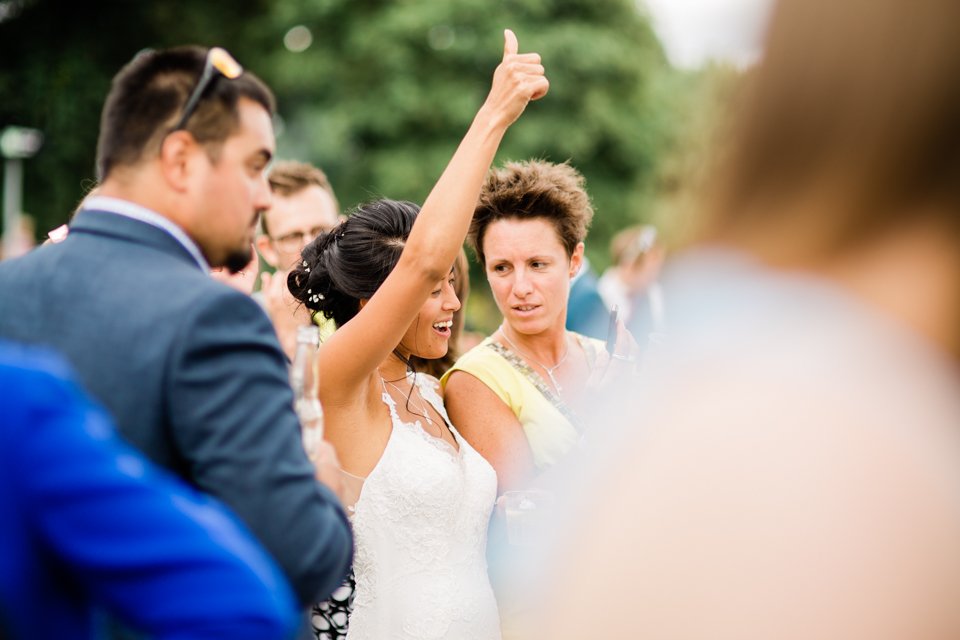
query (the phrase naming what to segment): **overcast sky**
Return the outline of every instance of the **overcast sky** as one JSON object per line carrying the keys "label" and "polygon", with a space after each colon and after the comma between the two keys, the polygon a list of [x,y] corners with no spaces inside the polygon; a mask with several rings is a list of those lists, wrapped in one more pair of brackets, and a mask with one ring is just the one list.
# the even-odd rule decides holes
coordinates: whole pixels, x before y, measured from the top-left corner
{"label": "overcast sky", "polygon": [[710,59],[724,60],[742,66],[747,65],[759,59],[764,28],[771,0],[637,0],[641,7],[645,7],[652,17],[654,25],[672,63],[678,66],[688,68],[698,67]]}

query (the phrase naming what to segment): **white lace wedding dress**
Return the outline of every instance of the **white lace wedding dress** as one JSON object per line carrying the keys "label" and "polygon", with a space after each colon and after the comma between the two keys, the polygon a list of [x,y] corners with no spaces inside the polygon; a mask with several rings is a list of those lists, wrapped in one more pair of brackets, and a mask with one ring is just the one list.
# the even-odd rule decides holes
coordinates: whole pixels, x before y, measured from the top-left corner
{"label": "white lace wedding dress", "polygon": [[[415,639],[492,640],[500,638],[499,616],[487,572],[485,552],[489,517],[496,497],[497,476],[491,466],[450,426],[460,450],[425,432],[419,422],[404,423],[399,418],[393,398],[384,389],[383,400],[389,406],[393,432],[378,464],[365,480],[352,516],[356,545],[354,564],[356,591],[347,640]],[[412,374],[423,398],[450,424],[437,390],[439,382],[428,376]]]}

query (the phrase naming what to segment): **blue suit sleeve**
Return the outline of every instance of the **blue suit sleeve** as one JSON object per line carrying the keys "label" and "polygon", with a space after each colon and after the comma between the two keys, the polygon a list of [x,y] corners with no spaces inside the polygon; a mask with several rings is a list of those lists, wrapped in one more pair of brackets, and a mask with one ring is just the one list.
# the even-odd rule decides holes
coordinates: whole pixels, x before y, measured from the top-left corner
{"label": "blue suit sleeve", "polygon": [[299,622],[295,600],[280,571],[239,522],[223,508],[156,468],[119,440],[105,414],[62,375],[35,369],[24,369],[17,374],[19,397],[15,402],[3,401],[8,424],[23,426],[8,441],[16,447],[11,477],[16,478],[32,529],[86,595],[135,629],[163,639],[212,638],[290,638]]}
{"label": "blue suit sleeve", "polygon": [[260,307],[248,297],[223,286],[221,295],[208,295],[193,306],[194,315],[185,319],[173,355],[165,397],[170,398],[170,426],[179,451],[186,457],[191,476],[202,490],[222,500],[246,523],[282,568],[303,605],[323,600],[340,585],[352,559],[352,537],[347,517],[335,495],[315,479],[315,470],[304,452],[284,358],[271,323]]}

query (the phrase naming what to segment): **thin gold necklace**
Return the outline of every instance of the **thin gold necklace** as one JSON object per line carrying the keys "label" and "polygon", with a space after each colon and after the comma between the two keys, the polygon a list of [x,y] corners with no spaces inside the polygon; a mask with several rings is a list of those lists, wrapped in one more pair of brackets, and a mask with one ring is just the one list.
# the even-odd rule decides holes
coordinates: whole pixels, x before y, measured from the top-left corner
{"label": "thin gold necklace", "polygon": [[[416,386],[415,384],[411,384],[410,394],[406,396],[408,405],[407,410],[415,415],[422,416],[430,426],[435,425],[429,415],[429,411],[425,405],[420,401],[414,398]],[[392,382],[387,380],[381,375],[381,380],[387,385],[391,386],[400,393],[402,398],[404,395],[404,391]],[[413,407],[419,411],[411,411],[409,404],[416,403]]]}
{"label": "thin gold necklace", "polygon": [[563,354],[554,366],[549,367],[538,361],[522,350],[512,341],[506,333],[503,323],[499,328],[501,334],[515,351],[543,369],[546,373],[558,394],[562,394],[562,387],[556,379],[553,372],[559,368],[565,361],[569,354],[569,345],[565,338],[565,344],[566,348]]}

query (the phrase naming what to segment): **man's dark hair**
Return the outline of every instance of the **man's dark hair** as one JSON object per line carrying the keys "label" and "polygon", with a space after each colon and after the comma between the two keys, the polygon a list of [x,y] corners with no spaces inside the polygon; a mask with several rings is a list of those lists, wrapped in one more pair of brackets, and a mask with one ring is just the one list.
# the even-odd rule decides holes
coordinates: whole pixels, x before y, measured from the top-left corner
{"label": "man's dark hair", "polygon": [[[195,46],[141,52],[115,76],[102,113],[97,153],[97,176],[101,183],[117,166],[133,166],[145,158],[158,153],[163,140],[173,129],[184,105],[197,83],[204,68],[207,49]],[[238,101],[242,97],[258,103],[272,115],[275,108],[274,98],[269,88],[251,72],[245,71],[232,81],[220,76],[208,85],[197,108],[184,127],[204,146],[211,158],[216,161],[223,142],[239,127]]]}

